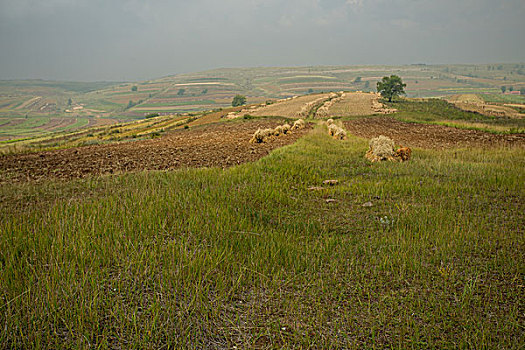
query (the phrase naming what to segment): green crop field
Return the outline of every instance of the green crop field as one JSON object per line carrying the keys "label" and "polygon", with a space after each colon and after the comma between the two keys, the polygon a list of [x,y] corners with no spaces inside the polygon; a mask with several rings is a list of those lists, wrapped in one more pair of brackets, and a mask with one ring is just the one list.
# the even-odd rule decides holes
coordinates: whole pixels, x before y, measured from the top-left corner
{"label": "green crop field", "polygon": [[517,104],[525,104],[525,96],[518,95],[514,95],[492,94],[480,94],[480,97],[486,102],[504,103]]}

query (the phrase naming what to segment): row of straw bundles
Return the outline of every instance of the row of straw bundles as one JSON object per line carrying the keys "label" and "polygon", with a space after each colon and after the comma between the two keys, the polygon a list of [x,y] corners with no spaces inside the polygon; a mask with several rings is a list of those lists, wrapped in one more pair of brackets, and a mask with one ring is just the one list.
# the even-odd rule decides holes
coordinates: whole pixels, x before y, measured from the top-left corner
{"label": "row of straw bundles", "polygon": [[305,127],[306,125],[305,121],[303,119],[299,119],[297,120],[296,120],[291,128],[293,130],[301,129]]}
{"label": "row of straw bundles", "polygon": [[273,129],[261,129],[259,128],[254,134],[251,140],[249,141],[252,143],[260,143],[265,141],[265,140],[273,135],[274,131]]}
{"label": "row of straw bundles", "polygon": [[268,128],[270,129],[258,129],[254,134],[250,142],[253,143],[260,143],[264,142],[269,138],[273,136],[278,136],[286,134],[292,130],[302,129],[305,125],[304,120],[300,119],[294,122],[293,126],[291,126],[287,123],[278,126],[274,129]]}
{"label": "row of straw bundles", "polygon": [[347,136],[346,131],[342,128],[335,124],[334,125],[332,120],[332,123],[328,125],[328,131],[330,135],[336,139],[345,140]]}
{"label": "row of straw bundles", "polygon": [[329,116],[329,110],[332,105],[338,102],[345,96],[344,93],[331,93],[330,96],[331,99],[325,102],[316,112],[316,117],[320,118]]}
{"label": "row of straw bundles", "polygon": [[300,116],[304,117],[308,117],[310,111],[314,106],[323,101],[327,98],[323,96],[316,99],[305,104],[301,109],[299,113]]}
{"label": "row of straw bundles", "polygon": [[411,153],[411,149],[407,147],[400,147],[396,152],[394,141],[386,136],[380,135],[379,137],[371,139],[369,145],[369,149],[365,156],[368,159],[373,162],[388,160],[391,161],[405,161],[410,159]]}
{"label": "row of straw bundles", "polygon": [[396,109],[391,109],[387,108],[384,104],[375,99],[373,100],[372,101],[372,108],[375,113],[388,114],[389,114],[393,113],[397,111]]}
{"label": "row of straw bundles", "polygon": [[230,119],[234,119],[247,115],[247,114],[256,112],[261,109],[267,106],[266,103],[265,103],[257,105],[249,106],[244,107],[243,109],[238,112],[229,112],[224,118]]}

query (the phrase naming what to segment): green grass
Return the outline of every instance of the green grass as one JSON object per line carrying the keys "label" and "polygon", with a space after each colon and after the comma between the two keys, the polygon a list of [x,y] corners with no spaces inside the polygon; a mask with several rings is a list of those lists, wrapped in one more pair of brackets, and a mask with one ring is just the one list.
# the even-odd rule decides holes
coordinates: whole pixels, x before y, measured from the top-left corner
{"label": "green grass", "polygon": [[481,94],[479,95],[485,102],[490,103],[504,103],[525,104],[525,96],[518,95],[514,95],[492,94]]}
{"label": "green grass", "polygon": [[30,116],[27,118],[15,118],[18,119],[25,119],[22,123],[16,125],[8,126],[0,128],[0,134],[14,136],[33,136],[42,134],[44,131],[38,128],[46,124],[50,121],[50,117],[46,116]]}
{"label": "green grass", "polygon": [[75,123],[72,124],[62,128],[58,128],[53,130],[53,132],[66,131],[74,131],[78,129],[80,129],[89,125],[89,118],[87,117],[77,117],[74,119],[76,119]]}
{"label": "green grass", "polygon": [[278,79],[278,83],[281,84],[288,84],[309,83],[318,83],[325,82],[334,83],[338,83],[342,82],[336,79],[338,78],[334,77],[317,77],[313,76],[315,77],[294,77],[284,78]]}
{"label": "green grass", "polygon": [[[521,348],[523,343],[524,209],[525,151],[521,149],[465,150],[434,151],[415,149],[413,160],[407,163],[370,164],[363,158],[368,142],[352,137],[343,142],[330,139],[321,127],[294,145],[279,149],[260,161],[224,170],[208,169],[142,173],[65,182],[0,186],[0,324],[0,348],[122,347],[129,348],[285,348]],[[324,179],[338,179],[340,184],[314,192],[307,187],[321,185]],[[372,207],[361,206],[368,201],[374,202]],[[327,205],[326,198],[337,200]]]}
{"label": "green grass", "polygon": [[46,124],[50,121],[50,117],[44,116],[29,116],[27,119],[23,118],[24,122],[20,124],[12,126],[4,127],[0,128],[0,135],[7,135],[17,137],[38,137],[45,135],[61,132],[71,132],[89,125],[89,117],[68,117],[76,119],[74,123],[66,126],[54,128],[50,130],[39,129],[40,127]]}
{"label": "green grass", "polygon": [[[493,117],[471,112],[464,111],[456,107],[452,104],[440,99],[429,99],[424,101],[402,100],[388,105],[399,110],[394,116],[403,121],[449,125],[454,125],[459,128],[474,129],[490,132],[498,133],[502,132],[507,133],[523,133],[525,129],[525,120],[521,119],[500,117]],[[471,126],[460,124],[453,124],[454,121],[462,121],[473,124]]]}
{"label": "green grass", "polygon": [[121,109],[125,107],[126,104],[121,104],[117,103],[107,100],[100,99],[92,100],[91,99],[86,101],[86,108],[99,110],[110,111],[116,111]]}
{"label": "green grass", "polygon": [[195,100],[193,101],[175,101],[168,103],[146,103],[138,105],[137,107],[158,107],[177,106],[198,105],[205,105],[216,104],[216,102],[212,100]]}

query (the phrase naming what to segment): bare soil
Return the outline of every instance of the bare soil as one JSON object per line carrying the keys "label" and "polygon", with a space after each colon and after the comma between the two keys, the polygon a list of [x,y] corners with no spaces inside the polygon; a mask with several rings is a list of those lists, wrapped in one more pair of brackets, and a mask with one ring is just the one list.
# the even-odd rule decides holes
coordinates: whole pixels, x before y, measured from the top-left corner
{"label": "bare soil", "polygon": [[377,117],[375,118],[363,118],[345,122],[344,125],[348,132],[361,137],[368,138],[378,137],[380,135],[388,136],[398,144],[408,147],[417,147],[433,149],[440,149],[457,147],[474,146],[478,147],[500,145],[516,145],[525,146],[525,134],[495,134],[474,130],[459,129],[445,126],[411,123],[403,122],[390,117]]}
{"label": "bare soil", "polygon": [[294,142],[309,131],[310,127],[277,137],[266,143],[256,144],[248,143],[257,128],[273,128],[281,123],[277,120],[250,120],[240,122],[209,125],[193,128],[175,130],[169,134],[155,139],[121,143],[89,146],[25,154],[0,155],[0,183],[41,180],[51,178],[67,179],[80,178],[88,176],[141,171],[146,170],[166,170],[191,167],[227,167],[259,159],[275,149]]}

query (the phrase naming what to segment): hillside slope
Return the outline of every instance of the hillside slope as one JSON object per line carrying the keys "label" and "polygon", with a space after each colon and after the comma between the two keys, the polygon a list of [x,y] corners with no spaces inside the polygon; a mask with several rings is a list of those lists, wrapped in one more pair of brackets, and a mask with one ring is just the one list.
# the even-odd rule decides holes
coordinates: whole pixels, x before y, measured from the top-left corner
{"label": "hillside slope", "polygon": [[246,95],[249,103],[260,103],[269,100],[316,92],[341,91],[374,91],[376,82],[386,75],[399,74],[407,84],[408,97],[442,96],[461,93],[498,93],[503,85],[519,90],[525,86],[524,63],[494,65],[416,65],[394,66],[335,66],[219,69],[202,72],[165,77],[146,81],[125,83],[87,83],[32,81],[0,81],[0,140],[46,134],[55,131],[71,131],[85,127],[110,124],[143,117],[149,113],[173,114],[202,111],[228,107],[236,94]]}

